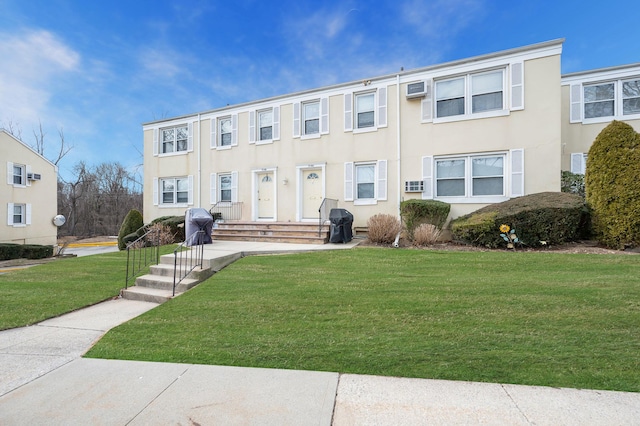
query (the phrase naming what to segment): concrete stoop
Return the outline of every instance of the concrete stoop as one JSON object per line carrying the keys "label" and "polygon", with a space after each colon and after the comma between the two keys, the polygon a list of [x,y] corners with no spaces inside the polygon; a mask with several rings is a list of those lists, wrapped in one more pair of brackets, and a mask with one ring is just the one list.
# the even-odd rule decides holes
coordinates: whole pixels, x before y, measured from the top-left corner
{"label": "concrete stoop", "polygon": [[[161,256],[159,264],[150,266],[150,273],[136,278],[135,285],[126,289],[122,289],[120,294],[123,299],[149,302],[161,304],[173,298],[174,262],[174,255],[170,254]],[[185,278],[177,285],[175,293],[176,297],[205,280],[228,265],[243,257],[243,253],[234,253],[203,259],[203,266],[196,268]]]}

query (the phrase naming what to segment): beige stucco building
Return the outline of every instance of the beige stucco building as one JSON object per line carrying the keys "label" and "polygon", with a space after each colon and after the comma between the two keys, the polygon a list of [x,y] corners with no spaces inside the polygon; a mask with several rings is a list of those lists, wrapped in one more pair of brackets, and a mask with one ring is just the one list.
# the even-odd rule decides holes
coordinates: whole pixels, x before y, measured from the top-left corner
{"label": "beige stucco building", "polygon": [[57,229],[52,222],[57,210],[57,167],[24,143],[13,136],[5,130],[0,129],[0,159],[0,175],[5,176],[5,183],[0,186],[0,228],[0,243],[55,245],[57,238]]}
{"label": "beige stucco building", "polygon": [[585,152],[597,133],[613,117],[603,118],[593,125],[590,120],[569,121],[569,85],[612,79],[608,72],[616,73],[618,91],[632,74],[640,74],[635,67],[561,77],[562,39],[379,77],[300,92],[144,124],[144,222],[160,216],[182,215],[187,207],[228,206],[237,220],[294,222],[318,221],[318,209],[324,199],[333,199],[354,215],[354,226],[365,226],[368,218],[377,213],[398,214],[400,201],[415,198],[440,200],[451,204],[452,218],[471,212],[485,205],[528,194],[560,190],[561,171],[570,169],[571,153]]}

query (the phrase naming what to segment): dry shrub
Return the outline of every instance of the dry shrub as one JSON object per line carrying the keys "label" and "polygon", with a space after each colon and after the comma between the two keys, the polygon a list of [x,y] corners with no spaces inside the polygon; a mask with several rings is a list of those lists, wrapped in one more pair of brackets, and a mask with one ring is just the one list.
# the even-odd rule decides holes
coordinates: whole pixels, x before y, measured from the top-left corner
{"label": "dry shrub", "polygon": [[426,223],[418,226],[414,231],[414,244],[418,246],[425,246],[435,244],[441,234],[441,230],[433,224],[426,224]]}
{"label": "dry shrub", "polygon": [[159,240],[159,245],[165,245],[174,243],[175,235],[171,232],[171,228],[167,225],[160,223],[157,223],[150,225],[148,229],[149,233],[147,235],[147,241],[152,244],[156,244],[156,238],[160,239]]}
{"label": "dry shrub", "polygon": [[368,238],[371,242],[376,243],[389,244],[393,243],[396,237],[402,228],[400,220],[392,215],[386,214],[376,214],[368,219],[367,223],[368,233]]}

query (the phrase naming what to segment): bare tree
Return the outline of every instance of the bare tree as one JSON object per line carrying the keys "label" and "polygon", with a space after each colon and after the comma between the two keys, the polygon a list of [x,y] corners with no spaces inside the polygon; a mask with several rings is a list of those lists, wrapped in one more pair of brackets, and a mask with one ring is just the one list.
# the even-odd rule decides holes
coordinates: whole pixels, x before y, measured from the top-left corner
{"label": "bare tree", "polygon": [[[54,157],[48,158],[52,163],[56,165],[70,152],[73,147],[67,144],[65,140],[63,129],[61,126],[58,131],[60,139],[59,146],[58,154]],[[33,147],[40,155],[45,156],[45,133],[42,126],[42,124],[39,120],[39,126],[37,130],[33,130],[35,141]]]}
{"label": "bare tree", "polygon": [[10,120],[5,124],[4,122],[2,127],[8,132],[15,137],[20,140],[22,140],[22,131],[20,126],[18,122],[14,123],[14,122]]}

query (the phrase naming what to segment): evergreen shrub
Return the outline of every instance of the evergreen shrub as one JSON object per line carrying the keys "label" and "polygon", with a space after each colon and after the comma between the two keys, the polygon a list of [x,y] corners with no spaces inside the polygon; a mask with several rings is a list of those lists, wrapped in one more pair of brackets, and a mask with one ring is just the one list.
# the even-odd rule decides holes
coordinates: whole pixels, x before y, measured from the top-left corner
{"label": "evergreen shrub", "polygon": [[451,227],[453,238],[473,245],[491,248],[503,247],[505,243],[500,236],[499,226],[503,224],[509,225],[510,229],[515,229],[522,244],[529,247],[537,247],[543,245],[554,245],[582,239],[589,227],[589,212],[582,197],[578,195],[559,192],[545,192],[516,198],[500,203],[493,204],[480,209],[472,213],[458,218],[452,221]]}
{"label": "evergreen shrub", "polygon": [[138,229],[144,225],[143,220],[142,214],[136,209],[131,209],[127,214],[124,219],[119,231],[118,238],[118,246],[119,250],[125,250],[126,246],[125,237],[128,237],[131,233],[136,233]]}
{"label": "evergreen shrub", "polygon": [[621,249],[640,246],[640,135],[628,124],[618,121],[613,121],[597,136],[588,153],[585,177],[586,185],[586,200],[592,210],[593,226],[596,238],[606,246],[615,249]]}
{"label": "evergreen shrub", "polygon": [[186,239],[185,234],[185,216],[163,216],[152,220],[151,225],[158,223],[168,226],[170,230],[170,232],[174,237],[174,242],[176,243],[184,241]]}
{"label": "evergreen shrub", "polygon": [[401,215],[407,231],[407,235],[410,240],[414,241],[414,232],[417,227],[422,224],[431,224],[441,230],[445,224],[450,211],[450,205],[441,201],[433,200],[423,200],[413,199],[411,200],[402,201],[400,205]]}

